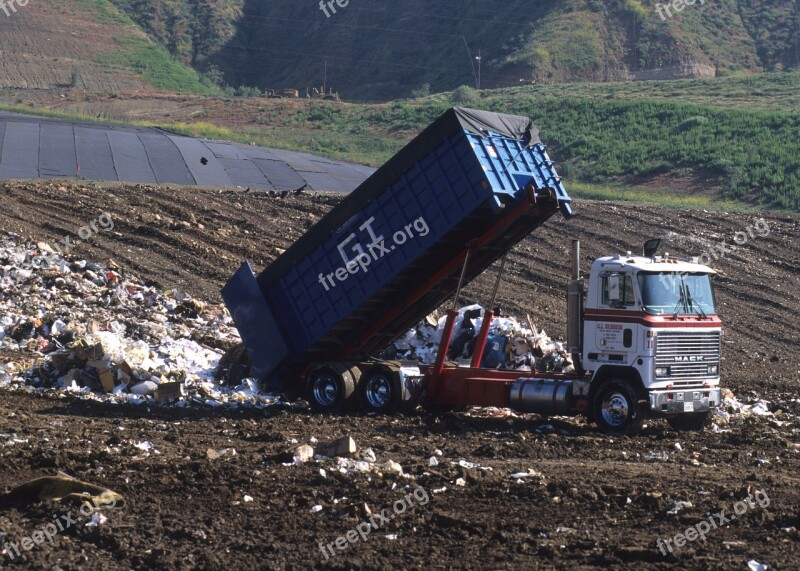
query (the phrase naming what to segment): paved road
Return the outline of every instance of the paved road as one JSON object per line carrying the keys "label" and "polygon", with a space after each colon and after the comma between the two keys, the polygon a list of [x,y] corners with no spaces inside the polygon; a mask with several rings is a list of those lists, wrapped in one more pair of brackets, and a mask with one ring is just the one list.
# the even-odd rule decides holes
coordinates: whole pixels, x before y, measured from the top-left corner
{"label": "paved road", "polygon": [[369,167],[337,161],[304,153],[192,138],[173,134],[160,129],[93,123],[83,123],[0,112],[0,179],[66,179],[78,177],[89,180],[212,186],[238,186],[268,190],[283,191],[303,188],[318,191],[351,192],[375,170]]}

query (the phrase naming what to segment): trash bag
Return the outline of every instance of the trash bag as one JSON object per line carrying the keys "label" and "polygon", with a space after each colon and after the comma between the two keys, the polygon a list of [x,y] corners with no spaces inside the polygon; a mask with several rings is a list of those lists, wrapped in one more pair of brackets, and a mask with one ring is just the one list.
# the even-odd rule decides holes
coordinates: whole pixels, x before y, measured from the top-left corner
{"label": "trash bag", "polygon": [[498,336],[489,336],[487,342],[481,366],[484,368],[496,368],[505,363],[505,348],[507,341],[506,337]]}

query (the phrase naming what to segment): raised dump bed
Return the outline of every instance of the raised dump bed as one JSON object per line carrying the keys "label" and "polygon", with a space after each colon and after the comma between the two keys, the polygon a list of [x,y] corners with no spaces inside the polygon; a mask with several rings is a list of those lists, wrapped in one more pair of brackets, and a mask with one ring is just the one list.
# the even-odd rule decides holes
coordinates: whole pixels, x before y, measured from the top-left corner
{"label": "raised dump bed", "polygon": [[286,390],[297,381],[310,363],[368,358],[382,349],[453,295],[468,250],[472,250],[465,272],[466,281],[470,281],[558,210],[570,216],[569,198],[529,118],[454,107],[445,113],[327,214],[256,278],[247,261],[221,291],[253,362],[253,374],[268,381],[273,389]]}

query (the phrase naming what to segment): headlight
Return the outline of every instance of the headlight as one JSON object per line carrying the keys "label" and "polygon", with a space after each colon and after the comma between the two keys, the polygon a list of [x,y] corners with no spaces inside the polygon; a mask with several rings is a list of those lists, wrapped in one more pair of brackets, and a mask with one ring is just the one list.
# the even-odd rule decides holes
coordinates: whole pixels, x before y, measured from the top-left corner
{"label": "headlight", "polygon": [[709,366],[708,367],[708,374],[711,375],[717,375],[719,372],[719,365],[711,365]]}
{"label": "headlight", "polygon": [[665,377],[670,375],[670,368],[668,367],[659,367],[655,369],[655,373],[656,377]]}

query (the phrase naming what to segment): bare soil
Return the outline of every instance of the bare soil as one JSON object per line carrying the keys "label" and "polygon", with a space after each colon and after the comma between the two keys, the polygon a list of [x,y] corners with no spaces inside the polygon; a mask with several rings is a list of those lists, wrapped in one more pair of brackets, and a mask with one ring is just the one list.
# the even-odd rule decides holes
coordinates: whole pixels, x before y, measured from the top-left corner
{"label": "bare soil", "polygon": [[[10,15],[0,15],[0,88],[19,90],[19,96],[23,97],[26,91],[75,88],[81,91],[112,93],[143,88],[144,84],[138,75],[97,62],[102,56],[120,51],[121,47],[116,40],[124,36],[147,37],[134,26],[126,26],[105,19],[90,11],[93,4],[71,0],[52,0],[42,1],[30,0],[24,7],[15,3],[16,11],[9,9]],[[73,78],[73,72],[77,72],[79,77]]]}
{"label": "bare soil", "polygon": [[[278,406],[268,411],[170,408],[161,406],[110,405],[60,394],[0,390],[0,484],[7,486],[62,471],[122,493],[128,502],[99,527],[75,525],[14,561],[2,554],[0,567],[53,569],[392,568],[549,569],[744,569],[752,558],[782,570],[800,566],[800,500],[796,387],[800,373],[795,357],[800,329],[798,216],[763,214],[769,235],[755,235],[733,250],[735,234],[755,227],[761,215],[661,209],[647,205],[578,201],[576,219],[554,218],[513,250],[499,297],[507,313],[530,318],[554,337],[564,336],[564,292],[570,237],[582,239],[585,269],[592,257],[638,249],[646,237],[664,237],[673,254],[717,252],[724,240],[729,251],[711,264],[722,272],[717,280],[718,304],[727,329],[723,350],[723,380],[741,400],[767,398],[776,417],[737,417],[720,432],[675,433],[662,421],[651,421],[638,437],[609,437],[579,419],[520,418],[483,411],[435,416],[424,413],[398,417],[316,416],[297,406]],[[127,270],[166,287],[179,287],[209,301],[219,301],[219,288],[245,257],[262,269],[341,198],[333,195],[303,195],[282,200],[244,191],[128,185],[101,186],[48,182],[5,182],[0,185],[0,230],[54,243],[70,236],[103,212],[110,212],[116,227],[76,246],[73,254],[102,262],[110,258]],[[331,463],[284,466],[286,452],[314,437],[322,440],[350,434],[362,448],[373,448],[379,463],[394,459],[412,477],[340,472]],[[665,556],[657,545],[722,510],[730,517],[737,502],[757,489],[768,495],[769,506],[754,505],[729,523]],[[68,509],[59,505],[39,503],[0,510],[0,532],[16,543]],[[382,527],[326,559],[319,544],[329,544],[368,518],[364,503],[373,512],[396,516]],[[465,290],[461,303],[486,302],[495,278],[492,269]],[[399,514],[391,506],[419,486],[430,500]],[[235,448],[238,454],[210,460],[207,449]],[[531,469],[542,474],[517,482],[509,475]],[[145,453],[132,445],[147,439],[157,452]],[[674,515],[667,513],[678,501],[692,502]],[[456,466],[461,458],[490,470]],[[438,466],[428,464],[439,449]]]}

